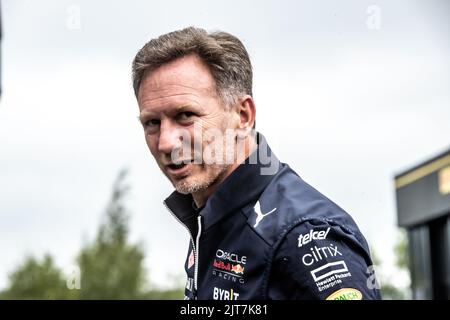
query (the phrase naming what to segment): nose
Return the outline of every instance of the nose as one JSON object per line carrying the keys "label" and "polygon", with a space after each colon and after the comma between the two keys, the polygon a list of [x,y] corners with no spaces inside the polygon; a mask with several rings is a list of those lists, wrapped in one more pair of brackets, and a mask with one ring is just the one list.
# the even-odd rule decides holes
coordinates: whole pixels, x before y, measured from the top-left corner
{"label": "nose", "polygon": [[158,151],[162,153],[169,154],[174,150],[181,147],[181,138],[177,126],[173,124],[169,121],[161,121],[160,126],[160,134],[158,144]]}

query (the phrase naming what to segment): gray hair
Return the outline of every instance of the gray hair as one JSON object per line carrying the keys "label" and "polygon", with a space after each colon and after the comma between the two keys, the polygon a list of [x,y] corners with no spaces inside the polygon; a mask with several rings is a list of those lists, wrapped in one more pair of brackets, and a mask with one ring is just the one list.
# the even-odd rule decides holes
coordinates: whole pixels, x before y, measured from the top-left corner
{"label": "gray hair", "polygon": [[176,59],[191,54],[197,54],[209,68],[216,83],[216,90],[223,103],[228,106],[234,105],[240,97],[247,94],[252,96],[252,68],[249,56],[244,46],[240,40],[234,36],[228,33],[220,31],[209,33],[202,28],[189,27],[184,29],[168,33],[151,40],[140,49],[132,63],[132,75],[134,91],[137,98],[140,85],[144,74],[153,71],[163,64],[168,63]]}

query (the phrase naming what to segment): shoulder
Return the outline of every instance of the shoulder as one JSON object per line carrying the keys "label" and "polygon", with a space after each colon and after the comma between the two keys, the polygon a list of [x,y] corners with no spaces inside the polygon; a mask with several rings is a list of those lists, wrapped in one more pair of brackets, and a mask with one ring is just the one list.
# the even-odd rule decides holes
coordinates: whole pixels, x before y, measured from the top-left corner
{"label": "shoulder", "polygon": [[341,208],[298,176],[288,165],[284,164],[282,168],[266,188],[257,201],[252,203],[244,208],[244,213],[248,218],[247,222],[252,229],[270,245],[276,245],[287,234],[293,229],[303,224],[304,227],[311,223],[322,223],[329,224],[342,230],[347,234],[352,234],[361,244],[366,245],[365,241],[352,217]]}
{"label": "shoulder", "polygon": [[373,269],[369,250],[366,245],[361,243],[353,233],[337,224],[321,220],[308,220],[299,224],[289,231],[281,240],[277,246],[271,264],[271,282],[269,295],[275,299],[376,299],[380,298],[377,284]]}
{"label": "shoulder", "polygon": [[304,181],[286,164],[274,177],[258,199],[242,210],[247,217],[247,223],[272,249],[272,253],[268,260],[268,297],[274,299],[326,299],[335,295],[339,298],[353,297],[369,299],[379,299],[379,294],[367,243],[351,216],[332,201]]}

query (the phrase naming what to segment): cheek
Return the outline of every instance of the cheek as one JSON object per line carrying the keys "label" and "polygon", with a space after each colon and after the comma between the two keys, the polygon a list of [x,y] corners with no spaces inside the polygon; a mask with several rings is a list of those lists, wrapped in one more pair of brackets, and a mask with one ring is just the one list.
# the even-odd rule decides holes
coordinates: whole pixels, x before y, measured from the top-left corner
{"label": "cheek", "polygon": [[158,144],[157,139],[154,137],[146,135],[145,137],[146,143],[150,151],[153,156],[157,156],[156,155],[158,151],[157,148]]}
{"label": "cheek", "polygon": [[193,172],[199,177],[204,177],[209,175],[211,171],[211,169],[209,165],[205,164],[198,164],[194,166],[196,167],[195,168]]}
{"label": "cheek", "polygon": [[206,129],[217,129],[222,130],[226,128],[228,123],[228,118],[226,114],[221,113],[217,113],[217,114],[211,116],[203,120],[203,127]]}

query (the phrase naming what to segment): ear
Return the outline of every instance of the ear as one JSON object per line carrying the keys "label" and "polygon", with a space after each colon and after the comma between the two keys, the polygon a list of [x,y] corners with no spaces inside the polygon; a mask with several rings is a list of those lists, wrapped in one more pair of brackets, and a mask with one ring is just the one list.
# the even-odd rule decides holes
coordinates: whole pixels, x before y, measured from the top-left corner
{"label": "ear", "polygon": [[240,99],[238,104],[236,107],[239,118],[238,131],[241,138],[243,138],[249,135],[251,131],[254,126],[256,114],[256,110],[254,101],[252,97],[248,95],[246,95]]}

